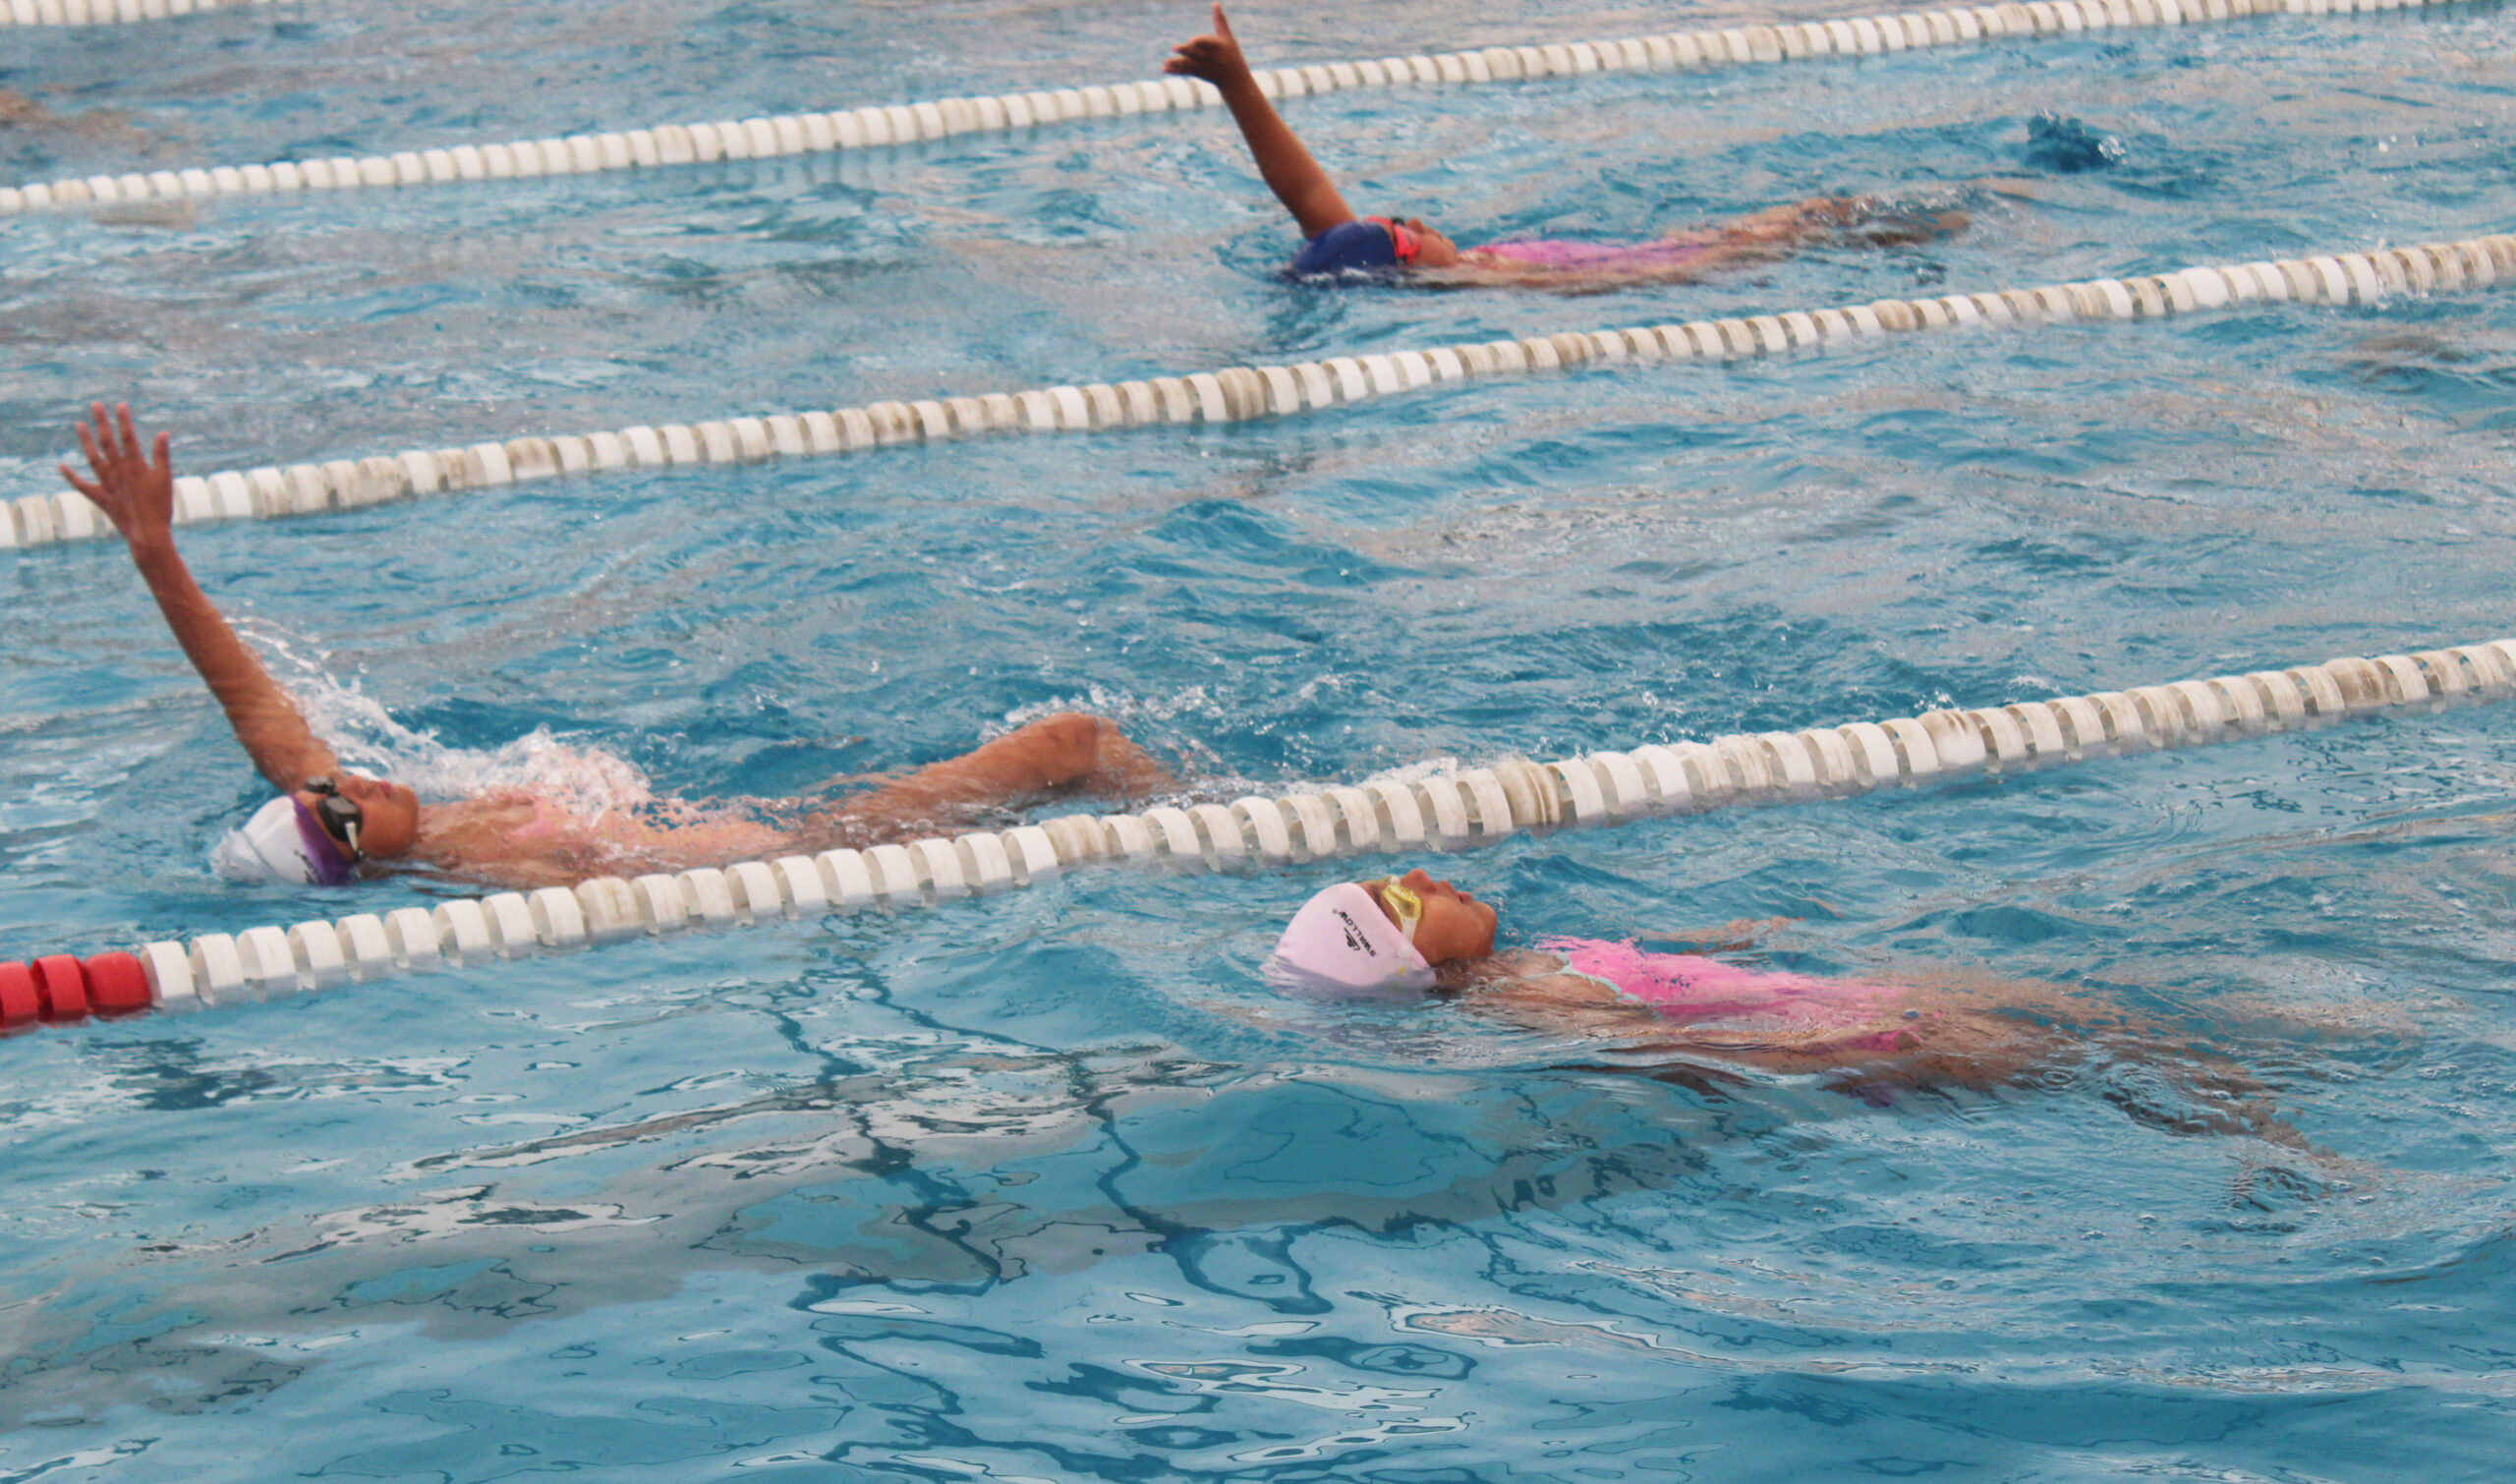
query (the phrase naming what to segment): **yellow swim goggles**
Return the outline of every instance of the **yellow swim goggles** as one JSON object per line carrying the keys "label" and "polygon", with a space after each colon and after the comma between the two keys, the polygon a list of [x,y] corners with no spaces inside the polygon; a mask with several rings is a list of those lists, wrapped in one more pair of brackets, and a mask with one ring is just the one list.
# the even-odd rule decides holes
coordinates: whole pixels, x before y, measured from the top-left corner
{"label": "yellow swim goggles", "polygon": [[1423,900],[1416,892],[1392,876],[1360,883],[1366,889],[1372,891],[1391,913],[1405,940],[1411,944],[1424,912]]}

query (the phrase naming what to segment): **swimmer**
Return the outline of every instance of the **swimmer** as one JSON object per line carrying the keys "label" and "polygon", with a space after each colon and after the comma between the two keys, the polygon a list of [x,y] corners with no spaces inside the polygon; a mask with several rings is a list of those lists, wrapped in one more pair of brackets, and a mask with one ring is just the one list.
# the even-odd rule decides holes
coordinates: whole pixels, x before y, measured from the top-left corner
{"label": "swimmer", "polygon": [[2297,1147],[2304,1139],[2271,1115],[2265,1087],[2231,1062],[2177,1043],[2172,1034],[2088,999],[2034,985],[1890,985],[1743,967],[1710,954],[1743,950],[1773,924],[1735,923],[1686,953],[1647,951],[1628,942],[1542,937],[1527,948],[1497,951],[1498,909],[1418,869],[1400,877],[1334,885],[1318,893],[1292,918],[1266,968],[1270,982],[1292,993],[1333,998],[1435,994],[1518,1028],[1595,1045],[1683,1082],[1707,1065],[1820,1077],[1830,1089],[1883,1106],[1902,1093],[1956,1088],[1988,1091],[2113,1055],[2163,1076],[2173,1096],[2163,1096],[2141,1075],[2106,1079],[2105,1096],[2139,1120],[2176,1132],[2248,1133]]}
{"label": "swimmer", "polygon": [[1964,212],[1906,212],[1869,198],[1819,198],[1775,207],[1716,227],[1693,230],[1643,243],[1602,244],[1548,240],[1511,240],[1463,249],[1419,217],[1357,217],[1331,179],[1263,95],[1218,2],[1213,8],[1213,31],[1176,46],[1165,71],[1205,81],[1221,90],[1268,186],[1295,220],[1306,241],[1287,270],[1298,277],[1368,273],[1408,273],[1419,281],[1448,286],[1518,286],[1583,293],[1646,284],[1695,281],[1732,266],[1783,258],[1813,240],[1853,237],[1881,247],[1916,243],[1960,232],[1969,222]]}
{"label": "swimmer", "polygon": [[1171,786],[1168,772],[1107,720],[1074,713],[1046,717],[957,758],[909,771],[863,792],[813,807],[782,801],[737,800],[735,809],[677,807],[585,818],[528,791],[508,789],[446,802],[422,802],[408,785],[349,772],[197,583],[176,548],[171,530],[174,497],[169,434],[157,433],[152,456],[143,446],[126,404],[111,419],[100,403],[77,431],[93,480],[61,466],[64,477],[112,520],[180,646],[223,708],[238,742],[279,794],[217,845],[212,864],[231,879],[345,885],[359,877],[363,863],[408,862],[509,888],[571,885],[594,876],[663,872],[931,834],[988,809],[1061,790],[1136,797]]}

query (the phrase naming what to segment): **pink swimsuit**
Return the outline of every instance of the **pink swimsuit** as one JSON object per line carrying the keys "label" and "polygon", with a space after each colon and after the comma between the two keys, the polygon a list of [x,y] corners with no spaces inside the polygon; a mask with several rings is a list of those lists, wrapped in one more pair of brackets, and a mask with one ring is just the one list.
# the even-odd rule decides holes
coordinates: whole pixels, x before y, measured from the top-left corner
{"label": "pink swimsuit", "polygon": [[1631,942],[1557,938],[1537,941],[1535,948],[1562,956],[1569,971],[1600,982],[1628,999],[1656,1007],[1665,1017],[1684,1023],[1721,1022],[1738,1031],[1770,1030],[1803,1050],[1894,1051],[1900,1034],[1894,1030],[1848,1034],[1876,1024],[1908,991],[1896,988],[1796,974],[1749,970],[1702,956],[1645,952]]}
{"label": "pink swimsuit", "polygon": [[1706,253],[1705,243],[1666,240],[1642,243],[1597,244],[1559,240],[1528,239],[1491,243],[1462,252],[1468,261],[1566,271],[1662,270],[1687,266]]}

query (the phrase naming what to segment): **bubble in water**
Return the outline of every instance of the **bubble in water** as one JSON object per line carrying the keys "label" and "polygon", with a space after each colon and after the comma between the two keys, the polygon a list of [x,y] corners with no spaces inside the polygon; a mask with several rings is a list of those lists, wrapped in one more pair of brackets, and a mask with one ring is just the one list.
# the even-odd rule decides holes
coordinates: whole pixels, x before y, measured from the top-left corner
{"label": "bubble in water", "polygon": [[2111,167],[2125,158],[2125,148],[2118,138],[2101,134],[2081,121],[2045,111],[2029,120],[2028,141],[2022,154],[2029,164],[2062,173],[2079,173]]}

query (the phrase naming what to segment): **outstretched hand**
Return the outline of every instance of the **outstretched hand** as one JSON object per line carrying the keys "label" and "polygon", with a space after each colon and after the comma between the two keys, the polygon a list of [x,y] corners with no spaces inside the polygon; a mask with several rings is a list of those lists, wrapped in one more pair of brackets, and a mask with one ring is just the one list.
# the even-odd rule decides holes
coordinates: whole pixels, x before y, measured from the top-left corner
{"label": "outstretched hand", "polygon": [[1219,0],[1212,8],[1212,31],[1198,36],[1174,48],[1174,53],[1165,64],[1166,73],[1193,77],[1221,87],[1229,80],[1248,74],[1248,68]]}
{"label": "outstretched hand", "polygon": [[161,430],[154,439],[153,455],[144,452],[128,404],[119,404],[111,420],[103,403],[91,404],[92,424],[78,425],[78,436],[95,480],[81,479],[66,463],[58,467],[69,484],[101,509],[128,541],[166,534],[171,528],[174,501],[169,433]]}
{"label": "outstretched hand", "polygon": [[1644,933],[1637,935],[1645,941],[1670,942],[1698,953],[1744,952],[1754,948],[1763,941],[1799,922],[1798,918],[1776,916],[1765,919],[1740,919],[1709,930],[1676,934]]}

